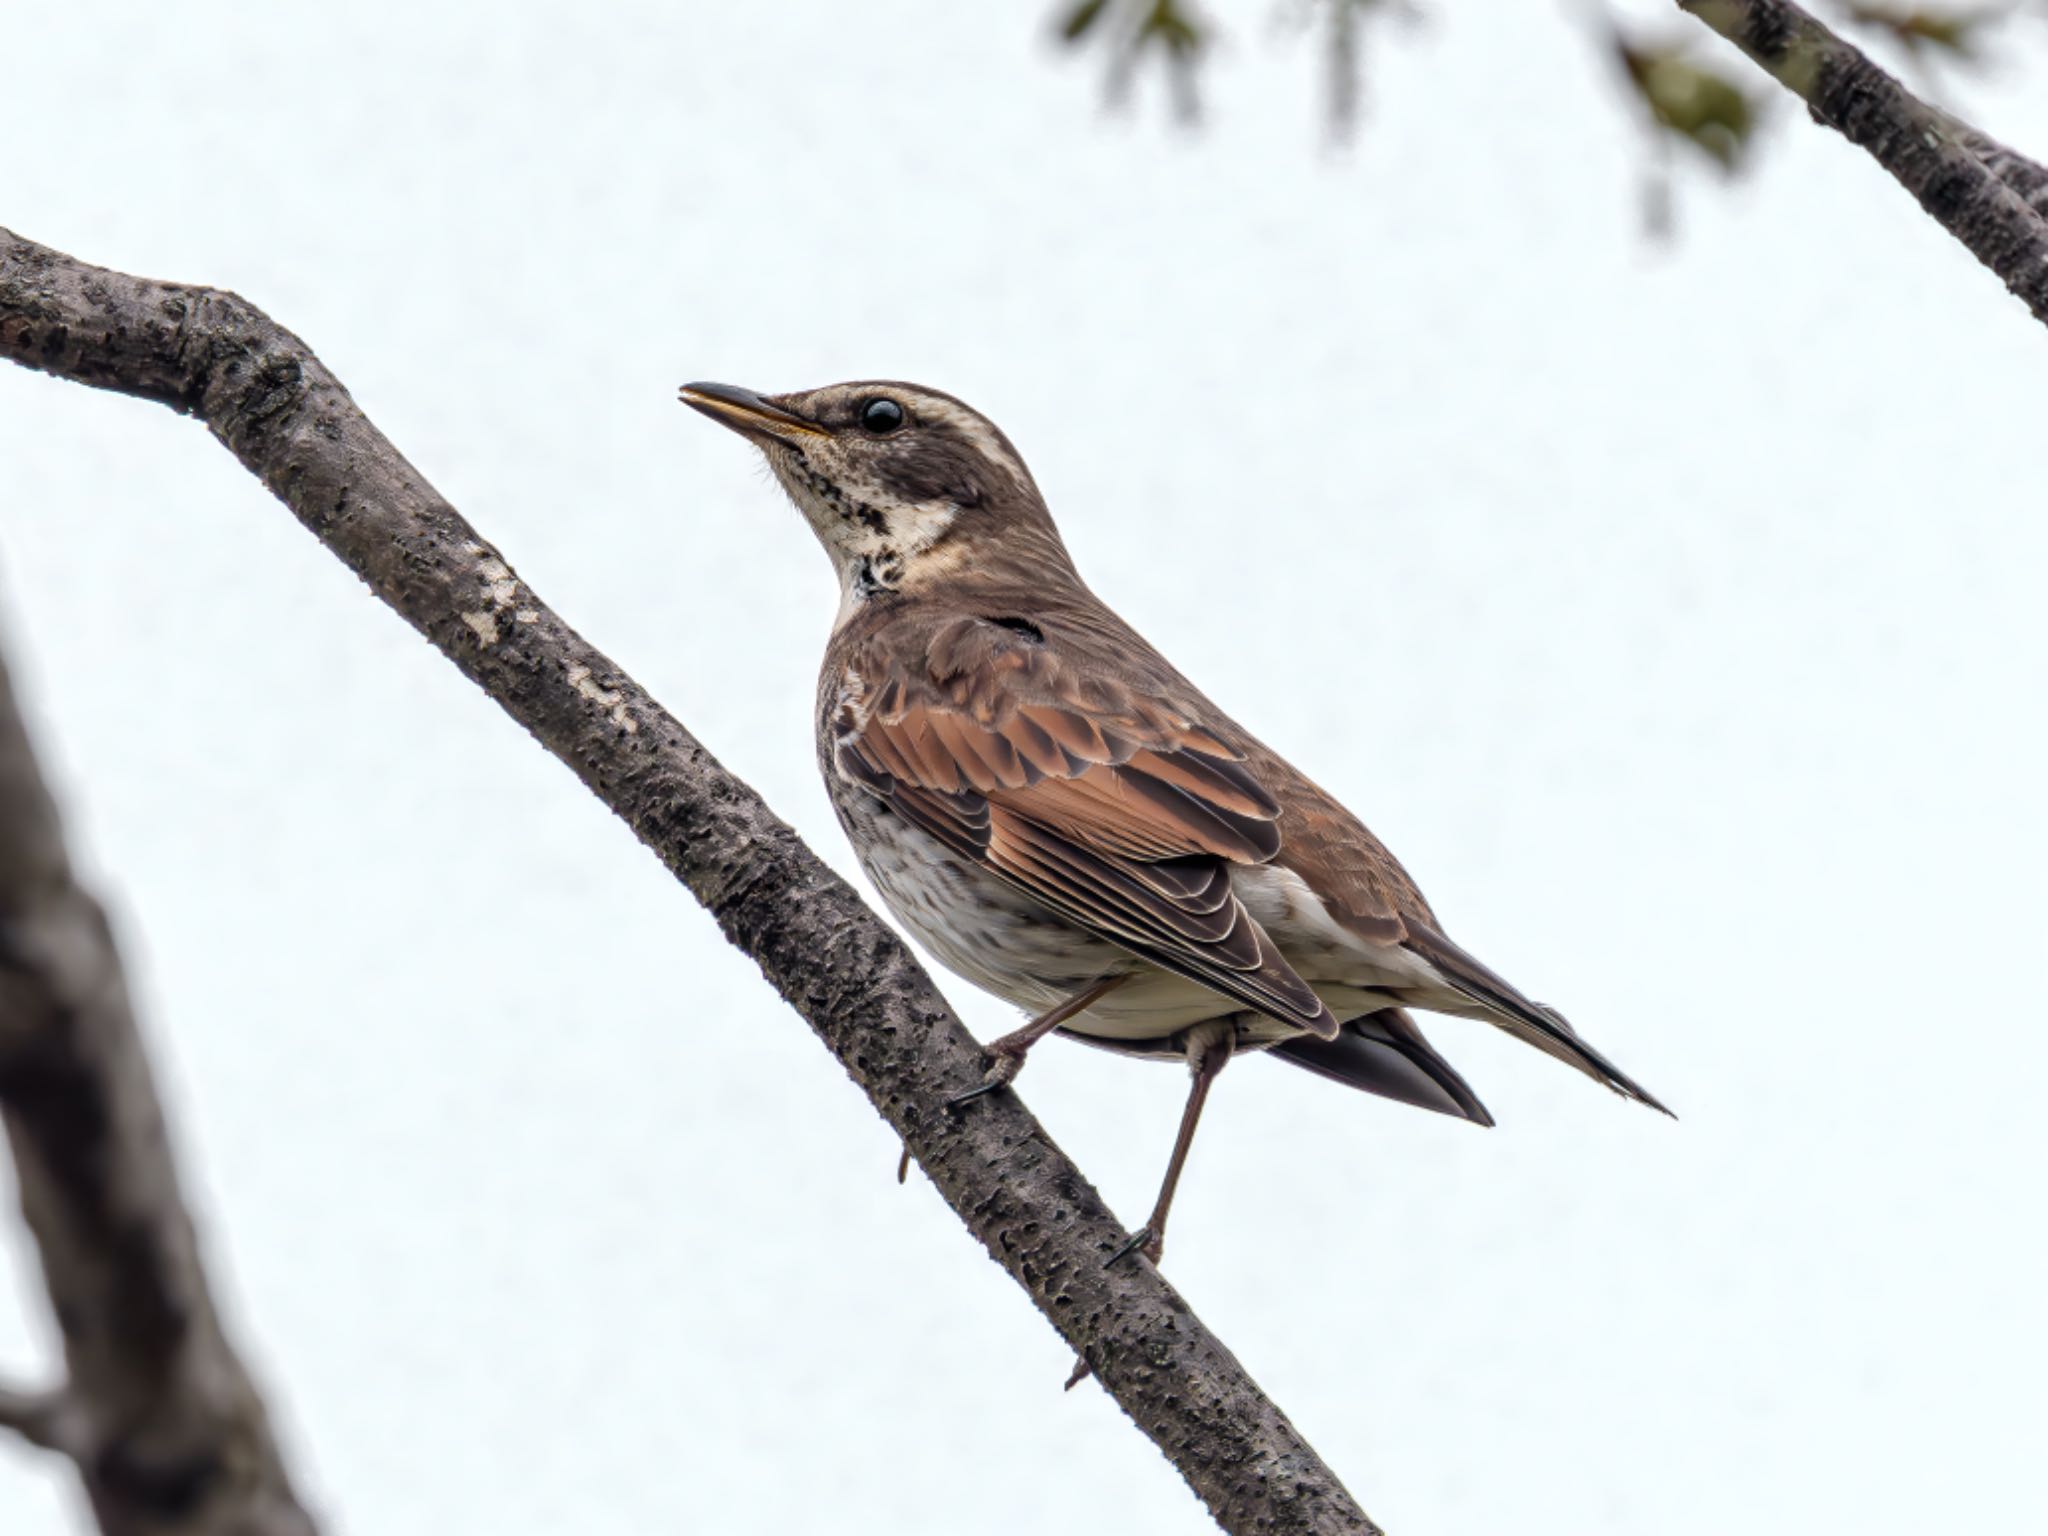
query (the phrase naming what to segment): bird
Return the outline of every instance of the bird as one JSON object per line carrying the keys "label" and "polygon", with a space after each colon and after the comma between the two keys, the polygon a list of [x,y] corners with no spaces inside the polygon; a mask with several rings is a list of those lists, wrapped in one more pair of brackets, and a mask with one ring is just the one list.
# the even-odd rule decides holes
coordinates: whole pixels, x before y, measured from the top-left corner
{"label": "bird", "polygon": [[[1031,1015],[1021,1027],[987,1043],[984,1081],[951,1101],[953,1109],[1014,1082],[1033,1046],[1053,1032],[1125,1054],[1185,1062],[1192,1081],[1151,1216],[1113,1255],[1161,1259],[1168,1216],[1211,1085],[1236,1055],[1265,1054],[1370,1094],[1489,1127],[1494,1120],[1469,1085],[1421,1033],[1411,1009],[1485,1020],[1631,1100],[1671,1113],[1549,1007],[1533,1001],[1451,939],[1405,868],[1347,808],[1211,702],[1083,582],[1025,461],[994,422],[949,394],[903,381],[862,381],[773,395],[710,381],[682,386],[680,400],[749,441],[826,548],[841,595],[819,676],[815,716],[819,765],[836,814],[864,871],[896,919],[947,969]],[[1249,622],[1252,596],[1222,597],[1213,565],[1187,572],[1189,599],[1248,646],[1273,643],[1280,626]]]}

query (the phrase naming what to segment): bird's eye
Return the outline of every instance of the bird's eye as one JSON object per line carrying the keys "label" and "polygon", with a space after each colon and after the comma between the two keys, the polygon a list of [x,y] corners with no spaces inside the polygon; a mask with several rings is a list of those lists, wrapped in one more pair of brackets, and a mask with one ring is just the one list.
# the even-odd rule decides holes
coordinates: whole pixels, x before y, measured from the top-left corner
{"label": "bird's eye", "polygon": [[893,432],[902,426],[906,420],[904,410],[895,401],[885,398],[875,398],[868,401],[861,407],[860,416],[861,423],[865,429],[878,435]]}

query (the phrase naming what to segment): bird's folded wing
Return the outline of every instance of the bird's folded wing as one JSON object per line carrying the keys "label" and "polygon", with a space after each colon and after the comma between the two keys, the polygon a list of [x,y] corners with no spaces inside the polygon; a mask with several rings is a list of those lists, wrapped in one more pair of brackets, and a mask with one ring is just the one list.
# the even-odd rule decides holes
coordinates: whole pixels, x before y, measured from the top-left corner
{"label": "bird's folded wing", "polygon": [[1231,891],[1229,866],[1267,862],[1280,850],[1279,807],[1230,748],[1169,708],[1071,666],[1038,666],[1029,642],[985,621],[965,619],[940,632],[910,665],[893,665],[872,653],[850,659],[831,724],[835,768],[924,830],[1073,922],[1147,959],[1285,1023],[1329,1037],[1337,1022]]}

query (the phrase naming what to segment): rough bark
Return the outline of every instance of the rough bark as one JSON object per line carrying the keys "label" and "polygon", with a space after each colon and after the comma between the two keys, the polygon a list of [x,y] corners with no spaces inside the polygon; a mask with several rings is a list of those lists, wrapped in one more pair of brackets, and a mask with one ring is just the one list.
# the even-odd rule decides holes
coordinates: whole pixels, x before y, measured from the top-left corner
{"label": "rough bark", "polygon": [[1678,0],[1679,5],[1734,44],[1808,106],[1812,115],[1866,151],[2044,323],[2048,325],[2048,170],[1949,114],[1923,102],[1861,52],[1791,0]]}
{"label": "rough bark", "polygon": [[53,803],[40,775],[0,657],[0,1114],[13,1155],[23,1214],[34,1238],[62,1339],[66,1380],[44,1394],[0,1390],[0,1424],[72,1460],[102,1530],[110,1536],[170,1536],[200,1532],[253,1536],[312,1536],[314,1524],[297,1500],[256,1389],[222,1331],[178,1184],[162,1114],[104,913],[73,876]]}
{"label": "rough bark", "polygon": [[0,355],[65,378],[150,399],[197,417],[337,556],[566,765],[660,857],[819,1036],[905,1142],[947,1202],[1179,1471],[1229,1532],[1362,1533],[1377,1530],[1303,1438],[1159,1273],[1139,1257],[1105,1266],[1127,1235],[1086,1180],[1011,1092],[949,1114],[944,1101],[981,1081],[982,1053],[900,941],[761,801],[618,667],[565,624],[387,441],[303,343],[233,293],[145,280],[91,267],[0,229]]}

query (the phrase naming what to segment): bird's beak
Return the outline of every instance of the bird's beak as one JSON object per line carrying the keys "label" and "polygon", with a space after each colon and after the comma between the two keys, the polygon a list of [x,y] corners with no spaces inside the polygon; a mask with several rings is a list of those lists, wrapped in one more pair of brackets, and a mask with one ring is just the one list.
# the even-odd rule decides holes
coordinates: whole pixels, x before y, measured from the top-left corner
{"label": "bird's beak", "polygon": [[803,436],[830,436],[824,428],[772,403],[753,392],[736,386],[710,382],[696,382],[680,387],[679,396],[681,401],[724,425],[752,439],[787,440]]}

